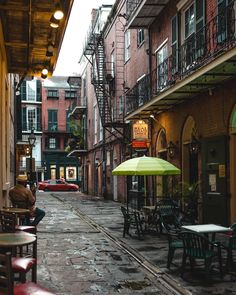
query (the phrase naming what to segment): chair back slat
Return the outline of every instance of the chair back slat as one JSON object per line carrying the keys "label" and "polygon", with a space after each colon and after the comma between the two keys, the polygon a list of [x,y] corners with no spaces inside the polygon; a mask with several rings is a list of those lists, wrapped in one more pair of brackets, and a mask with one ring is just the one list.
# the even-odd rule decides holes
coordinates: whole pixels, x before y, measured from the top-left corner
{"label": "chair back slat", "polygon": [[13,213],[11,213],[0,210],[0,220],[1,228],[3,232],[15,232],[16,222],[16,215]]}
{"label": "chair back slat", "polygon": [[4,254],[0,254],[0,292],[7,295],[13,295],[13,274],[11,266],[11,253],[8,253]]}

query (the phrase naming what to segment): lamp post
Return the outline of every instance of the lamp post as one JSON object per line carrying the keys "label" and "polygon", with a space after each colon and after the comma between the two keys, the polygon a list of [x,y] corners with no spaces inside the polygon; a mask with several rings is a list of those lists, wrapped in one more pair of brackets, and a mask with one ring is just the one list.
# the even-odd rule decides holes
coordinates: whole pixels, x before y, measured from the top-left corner
{"label": "lamp post", "polygon": [[33,159],[32,156],[32,152],[36,139],[36,137],[34,133],[34,128],[33,130],[32,128],[31,133],[28,138],[28,140],[30,148],[30,163],[29,167],[30,177],[29,181],[30,187],[33,185],[32,174],[32,167],[33,169],[32,164]]}

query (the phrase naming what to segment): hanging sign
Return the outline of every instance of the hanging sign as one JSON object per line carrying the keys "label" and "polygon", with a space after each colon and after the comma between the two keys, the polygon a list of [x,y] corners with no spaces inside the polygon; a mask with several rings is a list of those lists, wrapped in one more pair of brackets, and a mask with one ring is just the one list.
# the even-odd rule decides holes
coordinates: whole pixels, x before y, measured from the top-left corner
{"label": "hanging sign", "polygon": [[133,139],[135,140],[137,139],[142,140],[140,139],[144,140],[148,139],[148,124],[142,120],[136,120],[138,121],[134,122],[133,127]]}

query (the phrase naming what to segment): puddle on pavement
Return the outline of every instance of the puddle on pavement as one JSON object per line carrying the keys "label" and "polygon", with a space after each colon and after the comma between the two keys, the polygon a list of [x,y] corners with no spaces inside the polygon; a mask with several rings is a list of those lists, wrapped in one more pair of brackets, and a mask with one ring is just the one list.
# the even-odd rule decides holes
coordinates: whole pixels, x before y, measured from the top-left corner
{"label": "puddle on pavement", "polygon": [[127,289],[134,290],[136,291],[141,290],[149,286],[151,286],[149,285],[151,284],[146,281],[125,281],[122,283],[118,283],[115,287],[116,290],[121,291],[121,289],[125,288]]}
{"label": "puddle on pavement", "polygon": [[120,267],[119,269],[123,272],[128,274],[131,273],[138,273],[140,272],[136,269],[138,268],[124,267]]}

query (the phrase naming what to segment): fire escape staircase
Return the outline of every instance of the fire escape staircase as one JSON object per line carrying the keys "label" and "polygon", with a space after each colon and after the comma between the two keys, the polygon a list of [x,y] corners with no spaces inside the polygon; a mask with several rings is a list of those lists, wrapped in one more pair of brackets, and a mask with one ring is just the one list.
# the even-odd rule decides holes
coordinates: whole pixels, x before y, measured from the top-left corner
{"label": "fire escape staircase", "polygon": [[92,65],[93,69],[92,74],[92,83],[93,83],[97,100],[99,112],[101,120],[102,125],[111,135],[113,135],[119,139],[121,139],[120,134],[124,139],[124,129],[126,125],[124,122],[114,120],[112,115],[111,98],[109,92],[109,82],[106,78],[107,76],[107,72],[105,59],[104,40],[102,34],[93,34],[93,38],[90,37],[90,41],[84,53],[85,56],[88,55],[92,56]]}

